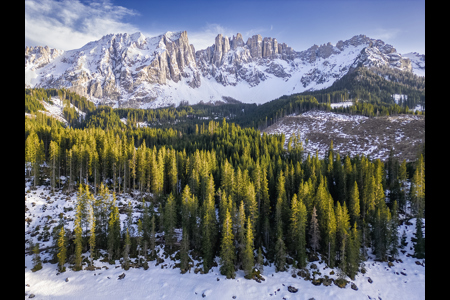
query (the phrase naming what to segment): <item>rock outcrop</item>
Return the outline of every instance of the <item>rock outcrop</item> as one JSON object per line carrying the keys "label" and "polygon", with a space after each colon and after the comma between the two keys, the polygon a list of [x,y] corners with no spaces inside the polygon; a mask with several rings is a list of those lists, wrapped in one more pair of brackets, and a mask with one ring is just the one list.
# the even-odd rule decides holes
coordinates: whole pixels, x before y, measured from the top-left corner
{"label": "rock outcrop", "polygon": [[[247,102],[265,102],[286,94],[327,87],[347,73],[350,69],[360,65],[369,66],[386,66],[407,71],[418,70],[424,74],[425,58],[415,54],[404,57],[391,46],[380,40],[371,39],[362,34],[345,41],[338,41],[335,46],[329,43],[318,46],[314,45],[305,51],[297,52],[284,43],[279,43],[276,38],[254,35],[245,42],[240,32],[230,38],[221,34],[217,35],[213,44],[205,49],[196,51],[193,45],[189,43],[187,31],[181,32],[167,32],[159,36],[149,38],[140,33],[128,34],[109,34],[76,50],[65,51],[43,47],[25,47],[25,60],[26,86],[32,87],[55,88],[65,87],[93,101],[100,101],[105,104],[127,107],[143,107],[165,105],[183,100],[193,103],[200,101],[222,100],[224,96]],[[254,99],[254,89],[268,80],[278,83],[271,85],[270,93],[262,93],[262,98]],[[218,89],[214,84],[225,87]]]}

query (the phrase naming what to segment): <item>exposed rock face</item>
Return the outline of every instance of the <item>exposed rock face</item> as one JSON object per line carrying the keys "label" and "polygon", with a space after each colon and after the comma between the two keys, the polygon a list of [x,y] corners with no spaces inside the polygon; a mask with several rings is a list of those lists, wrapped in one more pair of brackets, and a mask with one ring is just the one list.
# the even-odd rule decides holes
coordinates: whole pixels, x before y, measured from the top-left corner
{"label": "exposed rock face", "polygon": [[[264,93],[256,100],[261,103],[272,100],[280,95],[327,87],[357,65],[374,66],[383,65],[408,71],[417,70],[424,74],[425,58],[415,53],[405,57],[396,52],[395,48],[379,40],[370,39],[364,35],[355,36],[345,41],[338,41],[334,47],[330,42],[319,46],[315,45],[304,51],[298,53],[284,43],[279,43],[276,38],[253,35],[244,42],[242,34],[238,33],[230,38],[219,34],[212,45],[203,50],[196,51],[193,45],[189,44],[187,31],[173,33],[169,32],[156,37],[146,38],[140,33],[107,35],[76,50],[63,51],[46,47],[25,47],[25,58],[26,85],[33,87],[54,88],[66,87],[94,101],[101,101],[105,104],[127,107],[145,107],[158,103],[168,104],[185,100],[195,103],[201,100],[222,100],[224,96],[247,102],[253,102],[254,89],[267,80],[278,82],[270,87],[274,94]],[[186,92],[186,88],[200,91],[207,99],[200,99],[197,92]],[[227,88],[226,92],[219,91],[210,84],[218,84]],[[279,84],[280,80],[289,84],[285,87]],[[242,91],[248,91],[247,95],[242,95]],[[207,80],[209,85],[203,84]]]}
{"label": "exposed rock face", "polygon": [[43,46],[38,46],[34,47],[25,47],[25,68],[29,67],[35,69],[41,68],[52,61],[57,57],[64,53],[65,51],[47,47],[49,46],[41,47]]}

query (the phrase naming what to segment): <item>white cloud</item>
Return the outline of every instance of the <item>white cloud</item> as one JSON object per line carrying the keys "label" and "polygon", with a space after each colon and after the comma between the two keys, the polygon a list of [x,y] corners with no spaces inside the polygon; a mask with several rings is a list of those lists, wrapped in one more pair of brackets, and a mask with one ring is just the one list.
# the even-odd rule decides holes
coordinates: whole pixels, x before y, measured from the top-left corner
{"label": "white cloud", "polygon": [[402,30],[398,28],[385,29],[383,28],[376,28],[373,34],[369,35],[368,36],[372,38],[380,39],[384,41],[388,41],[393,40],[399,36],[402,32]]}
{"label": "white cloud", "polygon": [[264,32],[268,32],[269,30],[262,28],[257,28],[251,29],[244,31],[239,31],[231,28],[225,27],[219,24],[215,24],[207,23],[208,24],[198,31],[188,31],[189,42],[194,45],[196,51],[205,49],[210,46],[214,45],[216,36],[221,33],[225,37],[231,38],[237,34],[237,33],[241,33],[245,44],[248,38],[254,35],[259,34],[263,36]]}
{"label": "white cloud", "polygon": [[108,1],[91,1],[85,4],[77,0],[76,1],[34,0],[25,0],[25,45],[30,46],[34,46],[38,45],[65,50],[77,49],[83,46],[88,42],[99,39],[103,36],[110,33],[121,33],[125,32],[132,33],[140,30],[131,24],[121,21],[127,16],[137,15],[137,12],[120,6],[114,6]]}
{"label": "white cloud", "polygon": [[224,36],[230,37],[230,38],[234,35],[236,35],[237,31],[224,27],[218,24],[212,24],[208,23],[208,24],[198,31],[188,31],[188,38],[190,43],[194,45],[196,51],[205,49],[215,43],[215,39],[218,34],[222,34]]}

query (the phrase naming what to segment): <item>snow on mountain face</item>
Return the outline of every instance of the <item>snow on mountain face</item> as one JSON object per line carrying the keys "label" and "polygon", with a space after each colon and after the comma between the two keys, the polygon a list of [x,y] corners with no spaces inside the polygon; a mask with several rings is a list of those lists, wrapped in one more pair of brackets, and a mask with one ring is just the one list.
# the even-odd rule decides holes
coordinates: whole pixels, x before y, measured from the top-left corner
{"label": "snow on mountain face", "polygon": [[403,57],[409,58],[411,62],[412,66],[412,69],[415,74],[419,76],[425,76],[425,55],[421,55],[415,52],[411,52],[413,53],[408,53],[403,55]]}
{"label": "snow on mountain face", "polygon": [[189,43],[186,31],[181,32],[168,32],[156,37],[145,37],[142,33],[126,34],[109,34],[80,48],[66,52],[46,47],[26,48],[25,55],[25,87],[61,88],[66,87],[93,101],[115,106],[141,108],[166,106],[186,101],[190,103],[223,101],[223,97],[230,97],[246,103],[263,103],[284,95],[325,88],[344,75],[351,69],[361,64],[367,66],[379,66],[384,65],[412,72],[424,77],[424,57],[414,54],[403,56],[396,52],[395,48],[379,40],[370,39],[364,35],[358,35],[346,41],[339,41],[335,46],[330,43],[319,46],[315,45],[304,51],[297,52],[284,43],[280,43],[274,38],[255,35],[244,42],[240,33],[230,38],[218,34],[213,45],[203,50],[195,51],[194,46]]}

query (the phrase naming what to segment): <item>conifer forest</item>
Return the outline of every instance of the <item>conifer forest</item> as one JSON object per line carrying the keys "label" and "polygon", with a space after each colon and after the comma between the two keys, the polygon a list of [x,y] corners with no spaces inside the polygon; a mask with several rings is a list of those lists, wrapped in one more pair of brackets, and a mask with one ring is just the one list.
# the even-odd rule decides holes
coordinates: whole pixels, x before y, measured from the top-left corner
{"label": "conifer forest", "polygon": [[[414,258],[425,258],[425,240],[421,223],[425,215],[425,151],[418,152],[416,161],[399,160],[391,155],[387,161],[373,160],[363,154],[352,157],[335,152],[331,143],[326,157],[322,159],[315,155],[305,153],[299,137],[291,137],[285,147],[285,136],[260,133],[260,129],[285,114],[313,109],[331,110],[329,103],[317,101],[314,96],[301,95],[279,98],[279,112],[270,109],[270,103],[259,107],[242,104],[215,106],[201,105],[153,110],[133,109],[115,109],[105,106],[96,107],[84,98],[66,90],[25,89],[25,122],[25,181],[29,183],[29,194],[38,186],[46,185],[50,193],[76,194],[75,217],[71,220],[62,214],[55,221],[52,233],[52,263],[56,264],[59,271],[89,269],[95,260],[113,263],[118,259],[124,271],[132,267],[148,269],[148,262],[162,259],[156,253],[156,246],[162,246],[166,254],[175,256],[180,273],[193,272],[208,273],[212,267],[220,267],[220,273],[228,278],[235,278],[237,270],[244,270],[245,278],[259,280],[265,266],[274,264],[276,272],[286,272],[290,267],[300,271],[310,262],[321,260],[329,267],[340,271],[340,280],[347,276],[352,279],[363,270],[369,251],[379,262],[396,259],[403,247],[397,228],[412,218],[417,220],[414,244]],[[52,97],[59,97],[64,103],[65,124],[43,113],[43,101],[51,101]],[[35,255],[35,271],[41,268],[38,244],[25,247]],[[119,195],[137,200],[140,204],[118,203]],[[352,113],[361,114],[371,104],[357,104]],[[402,113],[400,106],[390,105],[386,112]],[[138,126],[143,120],[155,126]],[[220,116],[206,121],[201,116]],[[248,112],[245,118],[239,115],[244,109]],[[193,258],[201,263],[194,266]]]}

